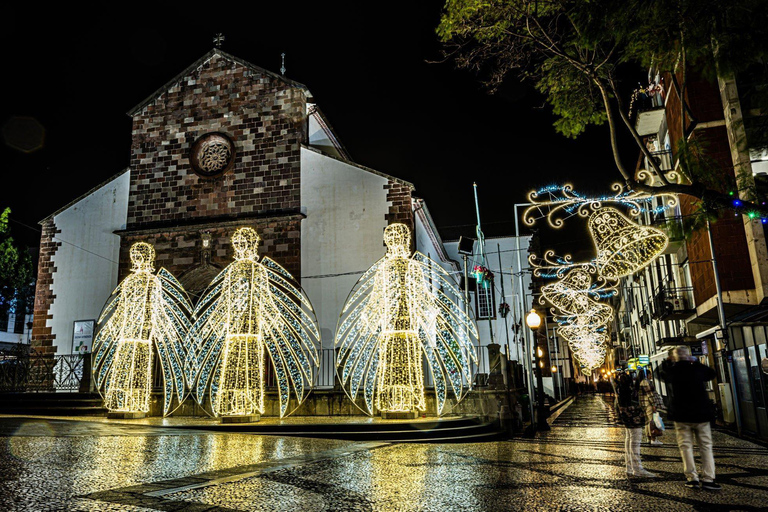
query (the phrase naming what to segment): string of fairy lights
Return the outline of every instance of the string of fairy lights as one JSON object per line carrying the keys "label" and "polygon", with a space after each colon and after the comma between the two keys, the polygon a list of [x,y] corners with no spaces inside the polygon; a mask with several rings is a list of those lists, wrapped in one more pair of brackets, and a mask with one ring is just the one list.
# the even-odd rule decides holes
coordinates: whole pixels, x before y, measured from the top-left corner
{"label": "string of fairy lights", "polygon": [[[154,272],[154,248],[142,241],[131,246],[132,272],[115,289],[98,321],[94,350],[94,375],[109,411],[149,413],[155,351],[159,356],[164,384],[164,416],[173,412],[189,395],[212,416],[248,416],[265,413],[265,376],[270,368],[277,382],[280,417],[292,413],[304,400],[313,386],[319,365],[320,333],[311,303],[291,274],[272,259],[258,256],[259,235],[251,228],[239,228],[231,239],[236,258],[211,282],[194,311],[180,283],[165,269]],[[402,224],[391,224],[384,232],[387,254],[364,273],[348,297],[336,331],[337,374],[353,403],[361,393],[366,413],[425,411],[424,367],[429,368],[435,388],[438,414],[442,414],[448,397],[460,401],[472,385],[471,364],[477,364],[477,328],[460,302],[462,295],[446,271],[428,257],[410,250],[411,229]]]}
{"label": "string of fairy lights", "polygon": [[462,295],[442,267],[421,253],[410,253],[411,231],[406,225],[395,223],[385,228],[384,239],[387,249],[386,255],[367,270],[353,288],[346,302],[336,331],[337,373],[341,384],[354,404],[362,394],[365,412],[371,416],[378,410],[384,412],[409,412],[426,410],[423,369],[425,360],[434,382],[438,414],[442,414],[446,401],[451,395],[458,401],[462,399],[471,384],[471,362],[478,363],[474,348],[478,335],[475,324],[451,297],[460,299]]}
{"label": "string of fairy lights", "polygon": [[[320,336],[312,304],[292,275],[271,258],[258,256],[259,235],[251,228],[239,228],[233,235],[234,260],[211,283],[193,311],[182,285],[165,269],[154,272],[154,248],[141,241],[130,248],[132,271],[113,292],[100,317],[94,347],[94,376],[108,408],[113,411],[149,412],[154,360],[159,360],[164,383],[163,414],[170,414],[189,395],[212,416],[246,416],[265,412],[265,377],[271,371],[277,383],[280,417],[293,412],[308,396],[318,372]],[[461,400],[472,385],[471,365],[476,362],[477,330],[449,273],[427,256],[410,250],[411,230],[398,222],[385,228],[386,255],[363,273],[348,296],[335,331],[336,371],[343,388],[355,405],[362,397],[362,410],[368,414],[424,411],[427,407],[424,384],[426,367],[434,383],[438,414],[442,414],[448,399]],[[676,206],[675,196],[654,196],[615,187],[613,196],[589,198],[564,185],[532,192],[523,219],[530,226],[542,218],[557,229],[571,216],[585,217],[597,255],[592,262],[576,262],[547,250],[541,258],[531,254],[529,261],[534,274],[557,279],[541,288],[540,304],[550,304],[559,335],[568,342],[575,359],[588,371],[602,365],[614,309],[603,300],[616,294],[619,279],[637,272],[655,260],[667,248],[668,236],[656,228],[639,224],[613,206],[626,209],[631,217]]]}
{"label": "string of fairy lights", "polygon": [[549,304],[556,322],[558,335],[567,342],[574,357],[585,371],[592,371],[604,363],[609,335],[609,326],[614,316],[613,307],[601,300],[615,296],[620,278],[634,274],[653,262],[667,247],[669,240],[664,232],[653,227],[637,224],[612,205],[626,209],[631,217],[637,217],[644,213],[660,213],[678,204],[676,196],[671,194],[651,194],[629,190],[616,183],[613,187],[614,194],[598,197],[588,197],[577,192],[569,185],[545,187],[529,194],[530,206],[524,211],[523,220],[529,227],[544,218],[551,228],[563,228],[567,219],[575,216],[587,219],[588,230],[596,251],[596,257],[590,262],[573,262],[570,256],[559,257],[550,249],[541,257],[532,254],[528,259],[534,275],[558,280],[541,288],[540,305]]}

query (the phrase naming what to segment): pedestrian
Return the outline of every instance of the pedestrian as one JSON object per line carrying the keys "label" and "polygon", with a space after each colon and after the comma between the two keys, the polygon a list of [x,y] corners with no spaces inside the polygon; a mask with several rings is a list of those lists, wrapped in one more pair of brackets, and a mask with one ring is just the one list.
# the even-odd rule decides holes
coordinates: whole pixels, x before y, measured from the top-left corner
{"label": "pedestrian", "polygon": [[656,425],[654,416],[662,406],[663,403],[659,394],[657,393],[649,375],[644,372],[641,375],[640,385],[644,392],[645,403],[643,405],[646,418],[645,433],[648,438],[650,445],[664,445],[658,438],[663,434]]}
{"label": "pedestrian", "polygon": [[616,378],[612,379],[615,395],[615,408],[619,422],[625,427],[625,456],[626,472],[628,476],[649,477],[656,477],[657,475],[643,468],[640,455],[640,445],[642,437],[643,428],[646,423],[646,415],[643,405],[647,399],[645,390],[640,386],[640,380],[635,372],[624,371],[618,374]]}
{"label": "pedestrian", "polygon": [[[720,490],[721,486],[715,482],[715,469],[710,422],[713,418],[713,407],[705,388],[705,383],[717,376],[713,369],[700,363],[691,353],[687,346],[679,346],[673,350],[669,358],[662,362],[659,375],[666,381],[669,397],[667,417],[674,422],[676,437],[681,454],[687,487]],[[701,472],[701,483],[696,468],[693,450],[693,439],[695,435],[702,461]]]}

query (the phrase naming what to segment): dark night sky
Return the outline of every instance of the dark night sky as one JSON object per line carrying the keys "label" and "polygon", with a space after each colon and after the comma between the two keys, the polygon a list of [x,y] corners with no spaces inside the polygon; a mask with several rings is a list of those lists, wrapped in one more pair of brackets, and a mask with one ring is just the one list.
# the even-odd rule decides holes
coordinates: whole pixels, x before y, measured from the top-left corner
{"label": "dark night sky", "polygon": [[[11,205],[15,219],[35,227],[41,219],[129,164],[131,127],[127,111],[212,47],[211,37],[220,30],[226,37],[223,50],[275,72],[280,68],[280,52],[287,52],[287,76],[308,86],[355,161],[415,183],[417,196],[425,198],[438,225],[449,238],[457,225],[475,225],[472,182],[478,182],[484,228],[488,235],[511,233],[512,203],[523,201],[531,188],[569,181],[582,190],[604,191],[618,176],[611,157],[606,128],[594,128],[574,142],[555,133],[549,111],[531,87],[510,81],[498,95],[488,95],[477,77],[448,63],[430,64],[441,57],[435,31],[443,1],[423,1],[406,3],[407,8],[372,3],[320,8],[263,8],[252,2],[247,13],[230,7],[192,12],[188,5],[178,8],[190,14],[164,14],[135,6],[123,12],[45,11],[45,20],[36,12],[6,13],[3,30],[5,92],[0,114],[3,126],[11,116],[34,116],[46,129],[45,146],[30,155],[2,146],[4,179],[0,206]],[[38,235],[15,224],[14,235],[29,245],[37,245]],[[637,156],[637,151],[627,144],[627,163]]]}

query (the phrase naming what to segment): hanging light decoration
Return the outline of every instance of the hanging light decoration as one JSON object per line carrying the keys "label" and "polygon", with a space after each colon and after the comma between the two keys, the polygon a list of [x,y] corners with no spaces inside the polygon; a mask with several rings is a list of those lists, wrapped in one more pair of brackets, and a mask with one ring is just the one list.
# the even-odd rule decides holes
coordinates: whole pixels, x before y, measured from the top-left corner
{"label": "hanging light decoration", "polygon": [[546,285],[541,288],[542,296],[539,303],[549,302],[565,316],[579,316],[590,317],[594,322],[606,323],[613,318],[613,312],[611,307],[589,297],[592,289],[592,279],[589,271],[584,268],[576,268],[569,271],[564,278],[554,283]]}
{"label": "hanging light decoration", "polygon": [[295,409],[303,402],[313,385],[319,363],[318,351],[320,337],[313,309],[308,299],[289,272],[268,257],[259,258],[257,249],[260,238],[254,229],[246,227],[237,230],[231,239],[236,259],[214,279],[195,310],[195,322],[189,334],[189,351],[185,366],[196,400],[205,407],[207,396],[214,416],[241,416],[264,412],[264,393],[266,366],[268,360],[276,378],[281,418],[287,414],[292,388],[295,396]]}
{"label": "hanging light decoration", "polygon": [[596,264],[599,272],[604,276],[611,279],[617,279],[635,273],[649,264],[665,250],[668,244],[668,237],[662,231],[652,227],[635,224],[617,210],[613,208],[602,208],[593,213],[589,218],[588,227],[597,250]]}
{"label": "hanging light decoration", "polygon": [[474,344],[477,339],[477,328],[458,303],[462,295],[442,268],[423,254],[410,252],[411,231],[406,225],[395,223],[385,228],[384,239],[387,249],[386,255],[365,272],[351,292],[343,309],[335,337],[337,352],[337,375],[353,403],[362,393],[367,414],[373,415],[376,409],[383,412],[402,412],[423,411],[426,407],[423,370],[425,357],[435,387],[438,414],[442,414],[447,395],[451,394],[460,401],[471,385],[470,361],[477,361]]}
{"label": "hanging light decoration", "polygon": [[186,384],[182,365],[186,354],[183,341],[190,326],[191,306],[183,288],[164,267],[154,274],[155,252],[153,246],[139,241],[131,246],[129,253],[132,264],[131,272],[118,286],[107,301],[97,323],[97,331],[93,347],[93,372],[98,390],[104,397],[107,410],[119,412],[149,412],[154,356],[157,352],[164,383],[163,415],[169,414],[174,395],[179,405],[186,396]]}

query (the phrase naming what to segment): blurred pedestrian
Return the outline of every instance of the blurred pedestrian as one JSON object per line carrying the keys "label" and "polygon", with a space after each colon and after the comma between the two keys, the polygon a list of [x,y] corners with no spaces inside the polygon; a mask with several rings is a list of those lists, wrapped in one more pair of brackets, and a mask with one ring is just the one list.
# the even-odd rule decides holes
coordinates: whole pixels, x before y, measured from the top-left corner
{"label": "blurred pedestrian", "polygon": [[625,454],[626,472],[628,476],[649,477],[656,477],[657,475],[644,469],[641,461],[640,450],[643,428],[646,423],[646,416],[643,403],[647,400],[646,392],[640,385],[640,381],[635,372],[620,372],[612,381],[616,398],[615,405],[618,420],[625,428]]}
{"label": "blurred pedestrian", "polygon": [[658,439],[663,433],[656,424],[655,415],[663,404],[660,395],[657,393],[649,375],[643,372],[640,377],[640,385],[644,393],[643,395],[644,401],[643,405],[646,418],[645,433],[651,445],[663,445],[663,442]]}
{"label": "blurred pedestrian", "polygon": [[[720,490],[721,486],[715,482],[715,469],[710,422],[713,418],[713,407],[705,388],[705,383],[717,376],[713,369],[700,363],[691,353],[687,346],[681,346],[674,349],[669,358],[662,362],[660,374],[665,381],[669,392],[668,418],[674,422],[677,441],[681,454],[687,487]],[[693,450],[693,439],[695,435],[701,458],[701,483],[696,468]]]}

